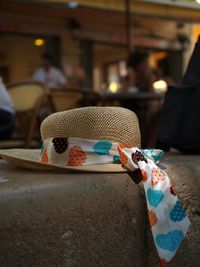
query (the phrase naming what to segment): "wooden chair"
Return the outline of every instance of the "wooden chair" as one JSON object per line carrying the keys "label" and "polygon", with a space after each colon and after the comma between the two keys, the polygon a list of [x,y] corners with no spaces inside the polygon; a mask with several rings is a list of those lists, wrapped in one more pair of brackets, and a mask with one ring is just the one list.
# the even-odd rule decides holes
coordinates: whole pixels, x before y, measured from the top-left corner
{"label": "wooden chair", "polygon": [[66,110],[83,106],[84,104],[83,105],[85,95],[85,91],[80,89],[51,89],[48,93],[48,97],[52,112],[57,112]]}
{"label": "wooden chair", "polygon": [[[16,112],[16,125],[14,135],[14,139],[25,138],[25,142],[24,146],[27,148],[30,147],[32,140],[34,132],[36,128],[37,121],[42,103],[43,103],[46,95],[47,95],[47,91],[45,87],[42,83],[36,82],[29,81],[25,82],[22,82],[8,85],[7,87],[9,94],[11,97],[15,106]],[[9,144],[12,143],[16,144],[18,143],[12,140],[5,142],[6,146],[9,147]],[[5,147],[1,141],[0,146]]]}
{"label": "wooden chair", "polygon": [[90,89],[84,88],[69,88],[67,89],[51,89],[48,94],[49,102],[53,113],[54,112],[62,111],[66,110],[85,106],[97,106],[100,99],[100,95]]}

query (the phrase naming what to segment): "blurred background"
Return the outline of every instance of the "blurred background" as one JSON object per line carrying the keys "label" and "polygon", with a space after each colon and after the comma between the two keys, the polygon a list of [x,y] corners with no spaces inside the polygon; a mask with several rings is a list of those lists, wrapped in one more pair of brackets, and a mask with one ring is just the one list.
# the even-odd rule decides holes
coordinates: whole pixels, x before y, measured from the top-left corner
{"label": "blurred background", "polygon": [[56,65],[62,68],[71,83],[82,83],[88,86],[92,86],[96,91],[100,91],[113,80],[119,81],[121,76],[126,75],[127,43],[127,2],[129,2],[130,19],[128,18],[130,25],[130,45],[136,48],[143,48],[150,52],[150,65],[155,69],[159,64],[168,75],[172,77],[175,82],[179,82],[195,42],[200,31],[199,18],[200,11],[198,1],[186,0],[152,1],[96,0],[80,0],[74,1],[60,0],[11,1],[1,1],[0,8],[0,71],[5,83],[15,82],[30,79],[35,70],[40,64],[40,58],[42,53],[46,52],[52,55]]}
{"label": "blurred background", "polygon": [[[166,91],[168,84],[178,85],[187,65],[200,31],[200,0],[165,0],[161,1],[151,0],[81,0],[74,1],[66,0],[38,0],[14,1],[8,0],[0,2],[0,75],[8,90],[12,84],[31,81],[35,72],[41,65],[41,57],[44,53],[51,55],[51,59],[55,67],[61,70],[66,80],[65,90],[80,90],[93,93],[88,99],[84,98],[85,103],[79,101],[79,106],[86,105],[117,105],[124,106],[133,110],[148,121],[145,125],[145,132],[150,119],[148,114],[153,113],[159,114],[162,105],[163,95]],[[160,82],[152,85],[146,92],[157,93],[157,96],[137,96],[141,89],[135,84],[130,85],[129,76],[129,67],[127,63],[131,53],[138,51],[142,53],[148,53],[148,67],[156,77],[153,82]],[[51,113],[52,109],[43,106],[43,111],[38,113],[45,115]],[[152,141],[148,144],[154,146],[156,135],[154,131]],[[148,98],[158,104],[153,103],[140,101]],[[59,111],[62,104],[58,104],[58,108],[54,107],[54,111]],[[121,93],[129,93],[125,98]]]}

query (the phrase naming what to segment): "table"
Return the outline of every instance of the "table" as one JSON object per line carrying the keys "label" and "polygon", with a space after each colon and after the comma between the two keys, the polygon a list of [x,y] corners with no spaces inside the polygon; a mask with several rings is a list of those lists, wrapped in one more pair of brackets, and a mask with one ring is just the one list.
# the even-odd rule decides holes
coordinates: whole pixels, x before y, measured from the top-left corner
{"label": "table", "polygon": [[164,98],[164,94],[151,92],[142,92],[140,93],[106,93],[101,96],[102,101],[112,101],[133,100],[144,100],[148,101],[157,100],[162,100]]}
{"label": "table", "polygon": [[139,93],[118,93],[114,94],[110,93],[106,93],[101,97],[102,105],[113,106],[119,106],[127,108],[133,111],[137,114],[139,120],[142,138],[142,147],[151,147],[155,146],[156,140],[156,135],[159,119],[160,113],[165,95],[161,93],[147,92],[143,92]]}

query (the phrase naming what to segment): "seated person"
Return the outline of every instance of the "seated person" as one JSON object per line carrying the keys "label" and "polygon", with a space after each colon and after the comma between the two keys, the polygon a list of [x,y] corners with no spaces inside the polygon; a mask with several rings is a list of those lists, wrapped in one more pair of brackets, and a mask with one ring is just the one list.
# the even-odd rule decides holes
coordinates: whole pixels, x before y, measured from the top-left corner
{"label": "seated person", "polygon": [[166,82],[168,84],[166,85],[175,86],[175,83],[173,79],[168,75],[166,70],[165,70],[160,67],[159,68],[159,64],[158,64],[158,68],[154,70],[156,71],[154,71],[156,78],[157,76],[157,80],[162,80]]}
{"label": "seated person", "polygon": [[32,80],[34,81],[38,81],[43,83],[50,89],[54,88],[55,89],[61,89],[65,87],[66,83],[67,82],[65,77],[61,70],[60,70],[54,66],[53,65],[52,59],[50,55],[46,54],[43,54],[42,57],[42,67],[37,70],[36,71],[33,75]]}
{"label": "seated person", "polygon": [[127,65],[128,65],[129,86],[129,88],[134,87],[132,88],[137,87],[140,92],[148,92],[152,90],[152,83],[156,81],[156,77],[151,70],[149,64],[149,57],[148,53],[142,52],[134,52],[130,54]]}
{"label": "seated person", "polygon": [[10,138],[12,133],[14,129],[15,112],[14,105],[11,99],[3,82],[0,76],[0,140],[5,140]]}

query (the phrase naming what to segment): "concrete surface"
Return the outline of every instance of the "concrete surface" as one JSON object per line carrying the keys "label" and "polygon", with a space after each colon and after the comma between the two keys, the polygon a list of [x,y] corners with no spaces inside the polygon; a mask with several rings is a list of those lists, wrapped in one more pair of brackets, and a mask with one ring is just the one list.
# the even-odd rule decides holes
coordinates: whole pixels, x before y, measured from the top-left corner
{"label": "concrete surface", "polygon": [[134,184],[127,174],[82,174],[78,173],[64,174],[31,171],[18,169],[1,160],[0,167],[0,267],[7,267],[57,267],[101,267],[124,267],[141,267],[145,266],[146,255],[144,249],[144,208],[143,203],[140,199],[140,188]]}
{"label": "concrete surface", "polygon": [[[47,267],[136,267],[160,267],[159,260],[154,245],[149,226],[146,219],[145,202],[142,187],[134,184],[127,174],[73,174],[37,172],[24,170],[13,167],[4,161],[0,161],[0,267]],[[161,166],[169,175],[171,180],[175,185],[176,193],[187,210],[192,224],[190,230],[173,260],[166,266],[171,267],[200,267],[200,156],[193,156],[169,154],[161,162]]]}
{"label": "concrete surface", "polygon": [[[191,224],[189,231],[185,239],[182,243],[176,255],[172,260],[166,267],[200,267],[200,156],[183,155],[175,154],[168,154],[162,162],[161,160],[161,164],[169,176],[171,181],[175,184],[175,191],[183,205],[186,209],[190,218]],[[154,242],[151,235],[150,231],[148,226],[148,237],[146,246],[148,251],[148,267],[155,267],[159,266],[159,262],[157,256],[157,252],[155,251]]]}

